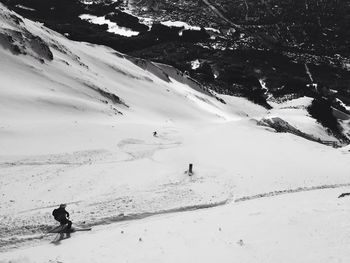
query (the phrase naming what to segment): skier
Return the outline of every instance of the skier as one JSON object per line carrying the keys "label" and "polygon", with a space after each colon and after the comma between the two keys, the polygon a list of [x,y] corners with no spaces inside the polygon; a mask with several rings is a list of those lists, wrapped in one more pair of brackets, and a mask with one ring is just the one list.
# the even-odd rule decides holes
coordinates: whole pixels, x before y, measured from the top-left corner
{"label": "skier", "polygon": [[66,206],[66,204],[61,204],[59,207],[59,208],[53,210],[52,214],[57,221],[61,223],[60,224],[62,227],[67,224],[67,230],[70,230],[71,228],[72,223],[69,219],[69,213],[65,210]]}
{"label": "skier", "polygon": [[156,136],[158,135],[156,131],[154,131],[153,134],[154,137],[158,137]]}

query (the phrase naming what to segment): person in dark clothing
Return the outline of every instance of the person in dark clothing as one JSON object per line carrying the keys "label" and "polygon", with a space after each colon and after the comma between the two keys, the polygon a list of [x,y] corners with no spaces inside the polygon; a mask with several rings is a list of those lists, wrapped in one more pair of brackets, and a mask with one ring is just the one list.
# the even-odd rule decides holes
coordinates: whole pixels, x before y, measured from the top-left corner
{"label": "person in dark clothing", "polygon": [[61,204],[59,208],[53,210],[52,215],[55,217],[53,218],[59,222],[60,222],[61,226],[63,226],[67,224],[67,228],[68,230],[71,229],[72,222],[69,219],[69,213],[65,210],[66,206],[66,204]]}

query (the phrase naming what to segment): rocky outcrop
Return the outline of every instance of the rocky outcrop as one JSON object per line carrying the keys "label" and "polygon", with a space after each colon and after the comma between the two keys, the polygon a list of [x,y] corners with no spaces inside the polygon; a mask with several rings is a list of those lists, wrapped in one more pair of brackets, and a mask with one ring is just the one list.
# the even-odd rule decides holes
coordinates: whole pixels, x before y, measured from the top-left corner
{"label": "rocky outcrop", "polygon": [[308,140],[316,142],[335,147],[340,147],[342,143],[335,141],[331,141],[333,142],[327,141],[323,141],[319,138],[317,138],[313,135],[304,133],[288,123],[288,122],[278,117],[275,117],[271,118],[264,118],[260,120],[257,124],[261,126],[264,126],[272,128],[277,132],[280,133],[290,133],[304,138]]}
{"label": "rocky outcrop", "polygon": [[7,26],[0,28],[0,45],[5,49],[9,50],[12,54],[17,55],[28,55],[33,57],[42,62],[49,61],[53,61],[53,54],[50,49],[49,45],[43,41],[40,37],[33,34],[26,29],[24,23],[22,19],[13,13],[9,11],[0,4],[0,21],[5,22]]}

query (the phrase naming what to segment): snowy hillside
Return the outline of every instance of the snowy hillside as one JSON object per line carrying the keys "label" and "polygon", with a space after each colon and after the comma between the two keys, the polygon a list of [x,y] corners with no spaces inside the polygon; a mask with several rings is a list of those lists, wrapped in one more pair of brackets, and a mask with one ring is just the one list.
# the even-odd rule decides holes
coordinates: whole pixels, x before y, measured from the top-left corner
{"label": "snowy hillside", "polygon": [[[322,233],[323,241],[315,244],[313,248],[334,245],[334,236],[348,230],[347,217],[350,211],[346,208],[347,198],[338,204],[335,198],[350,185],[349,172],[349,148],[335,149],[289,133],[279,133],[263,124],[269,119],[283,120],[302,132],[324,140],[332,140],[323,127],[307,115],[308,97],[278,105],[271,112],[242,98],[218,95],[206,89],[177,70],[168,66],[125,56],[109,48],[85,43],[73,42],[37,23],[21,18],[0,4],[0,216],[0,262],[111,262],[117,258],[124,262],[173,262],[178,261],[193,262],[199,260],[232,262],[232,257],[238,254],[243,262],[303,262],[302,256],[306,250],[298,250],[295,258],[268,257],[274,249],[285,251],[290,249],[286,235],[281,241],[277,235],[283,228],[288,236],[291,227],[306,235],[292,236],[297,249],[319,239],[313,231],[303,232],[309,221],[318,218],[327,226],[329,216],[341,223]],[[73,222],[79,225],[95,226],[90,233],[75,233],[70,240],[64,240],[61,247],[50,244],[54,236],[45,233],[56,224],[50,213],[60,203],[67,203]],[[323,249],[321,257],[308,258],[307,262],[331,262],[332,251]],[[335,259],[349,259],[349,255],[341,244]],[[194,173],[191,177],[186,173],[189,163],[194,164]],[[77,253],[85,241],[88,253]],[[350,236],[342,234],[342,245],[350,240]],[[274,236],[260,229],[270,230],[276,224]],[[322,231],[321,223],[314,223],[315,231]],[[254,200],[282,194],[286,196]],[[204,211],[179,213],[199,209],[208,209]],[[211,246],[213,250],[200,254]],[[313,200],[303,203],[304,198]]]}
{"label": "snowy hillside", "polygon": [[279,262],[347,262],[350,257],[348,246],[350,228],[348,222],[338,222],[342,218],[348,218],[350,212],[349,207],[349,200],[344,199],[339,201],[334,198],[339,190],[334,189],[279,196],[271,198],[238,203],[205,211],[188,212],[179,214],[158,216],[138,221],[123,222],[113,226],[98,226],[95,231],[84,234],[77,234],[70,239],[63,240],[59,245],[45,245],[4,254],[3,258],[12,259],[12,262],[58,262],[150,262],[214,262],[218,260],[222,262],[264,263]]}

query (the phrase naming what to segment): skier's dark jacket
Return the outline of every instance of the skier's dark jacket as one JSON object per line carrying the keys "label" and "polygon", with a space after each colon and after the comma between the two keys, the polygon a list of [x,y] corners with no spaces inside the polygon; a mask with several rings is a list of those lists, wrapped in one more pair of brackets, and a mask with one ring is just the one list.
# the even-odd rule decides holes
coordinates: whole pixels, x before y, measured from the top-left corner
{"label": "skier's dark jacket", "polygon": [[66,217],[69,217],[69,213],[66,211],[64,207],[59,207],[61,208],[54,209],[52,213],[52,214],[57,221],[60,221],[66,219]]}

